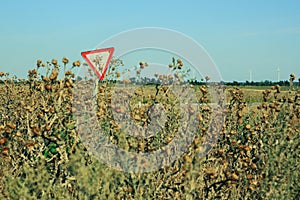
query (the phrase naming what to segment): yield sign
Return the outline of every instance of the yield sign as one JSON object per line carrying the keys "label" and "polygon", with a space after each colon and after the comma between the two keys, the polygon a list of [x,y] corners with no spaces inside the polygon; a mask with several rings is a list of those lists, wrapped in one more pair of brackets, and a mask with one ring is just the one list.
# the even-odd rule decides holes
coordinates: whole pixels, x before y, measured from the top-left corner
{"label": "yield sign", "polygon": [[88,64],[93,70],[101,81],[104,77],[107,70],[114,51],[114,49],[112,46],[111,48],[99,49],[94,50],[90,51],[82,52],[81,54]]}

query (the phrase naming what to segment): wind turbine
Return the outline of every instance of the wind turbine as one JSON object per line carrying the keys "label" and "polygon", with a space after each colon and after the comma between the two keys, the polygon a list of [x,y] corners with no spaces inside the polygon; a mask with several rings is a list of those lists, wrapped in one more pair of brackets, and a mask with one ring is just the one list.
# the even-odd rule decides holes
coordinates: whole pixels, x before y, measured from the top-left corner
{"label": "wind turbine", "polygon": [[280,79],[280,68],[278,66],[277,71],[277,80],[279,83]]}

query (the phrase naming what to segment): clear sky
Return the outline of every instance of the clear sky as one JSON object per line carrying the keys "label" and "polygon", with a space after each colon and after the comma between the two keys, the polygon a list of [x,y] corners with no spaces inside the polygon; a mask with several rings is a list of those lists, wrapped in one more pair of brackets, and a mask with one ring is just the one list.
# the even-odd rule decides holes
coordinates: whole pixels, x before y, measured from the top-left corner
{"label": "clear sky", "polygon": [[171,29],[181,32],[191,37],[204,47],[218,66],[224,81],[242,81],[249,80],[249,70],[252,68],[253,80],[277,80],[277,67],[280,67],[281,79],[288,79],[290,73],[294,72],[298,78],[300,74],[300,0],[211,0],[203,1],[199,0],[183,1],[153,0],[149,1],[135,0],[121,1],[111,0],[107,1],[95,0],[81,1],[73,0],[54,0],[50,1],[30,0],[12,0],[0,2],[0,71],[7,71],[20,77],[26,77],[28,69],[35,67],[36,59],[49,60],[55,58],[59,60],[65,56],[72,60],[81,60],[80,51],[91,49],[107,38],[120,32],[135,28],[148,27],[159,27]]}

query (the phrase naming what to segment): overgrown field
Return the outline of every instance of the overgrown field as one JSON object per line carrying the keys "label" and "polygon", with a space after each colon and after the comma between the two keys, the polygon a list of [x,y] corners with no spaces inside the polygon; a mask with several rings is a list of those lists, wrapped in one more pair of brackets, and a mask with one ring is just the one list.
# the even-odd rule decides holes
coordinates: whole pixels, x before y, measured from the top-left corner
{"label": "overgrown field", "polygon": [[[4,73],[0,73],[1,78],[0,93],[0,199],[300,199],[300,173],[299,169],[300,159],[300,91],[295,87],[291,87],[289,91],[282,92],[278,85],[267,90],[257,91],[235,88],[226,89],[226,97],[225,120],[213,149],[206,156],[201,156],[203,144],[207,135],[212,134],[209,130],[212,109],[209,98],[209,85],[191,87],[197,95],[200,110],[195,114],[193,109],[189,108],[189,114],[197,117],[198,123],[197,130],[187,152],[168,166],[152,172],[137,173],[118,171],[97,160],[82,141],[77,129],[78,121],[76,102],[72,102],[76,88],[83,80],[74,80],[75,75],[67,68],[68,60],[64,58],[62,67],[54,60],[44,65],[41,61],[37,61],[37,69],[29,71],[28,80],[19,80]],[[176,73],[174,77],[157,75],[157,79],[161,79],[162,85],[140,86],[131,97],[129,115],[137,125],[144,126],[148,121],[147,111],[152,104],[159,102],[167,112],[168,121],[159,134],[145,138],[136,138],[121,131],[119,126],[113,120],[112,109],[119,113],[126,112],[126,109],[111,102],[114,84],[104,81],[98,85],[96,98],[98,123],[112,143],[129,152],[152,152],[170,143],[177,133],[182,111],[176,101],[176,95],[168,91],[170,86],[162,83],[167,80],[179,81],[180,77]],[[182,65],[180,60],[170,65],[180,71]],[[121,74],[111,67],[109,73],[116,78]],[[38,71],[43,65],[46,69],[46,73],[41,78]],[[71,68],[81,66],[77,60]],[[93,104],[87,98],[86,105]],[[140,67],[144,68],[144,63],[140,63]],[[61,79],[57,75],[64,73]]]}

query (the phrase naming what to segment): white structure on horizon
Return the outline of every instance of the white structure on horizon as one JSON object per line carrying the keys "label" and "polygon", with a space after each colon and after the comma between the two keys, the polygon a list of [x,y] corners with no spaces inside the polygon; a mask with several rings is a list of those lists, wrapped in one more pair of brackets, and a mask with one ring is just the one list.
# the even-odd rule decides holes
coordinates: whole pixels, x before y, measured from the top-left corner
{"label": "white structure on horizon", "polygon": [[250,82],[254,81],[253,80],[252,77],[253,79],[252,74],[252,70],[251,68],[249,72],[250,72],[249,76],[250,74],[249,81]]}
{"label": "white structure on horizon", "polygon": [[280,79],[280,68],[278,66],[277,71],[277,80],[279,83]]}

